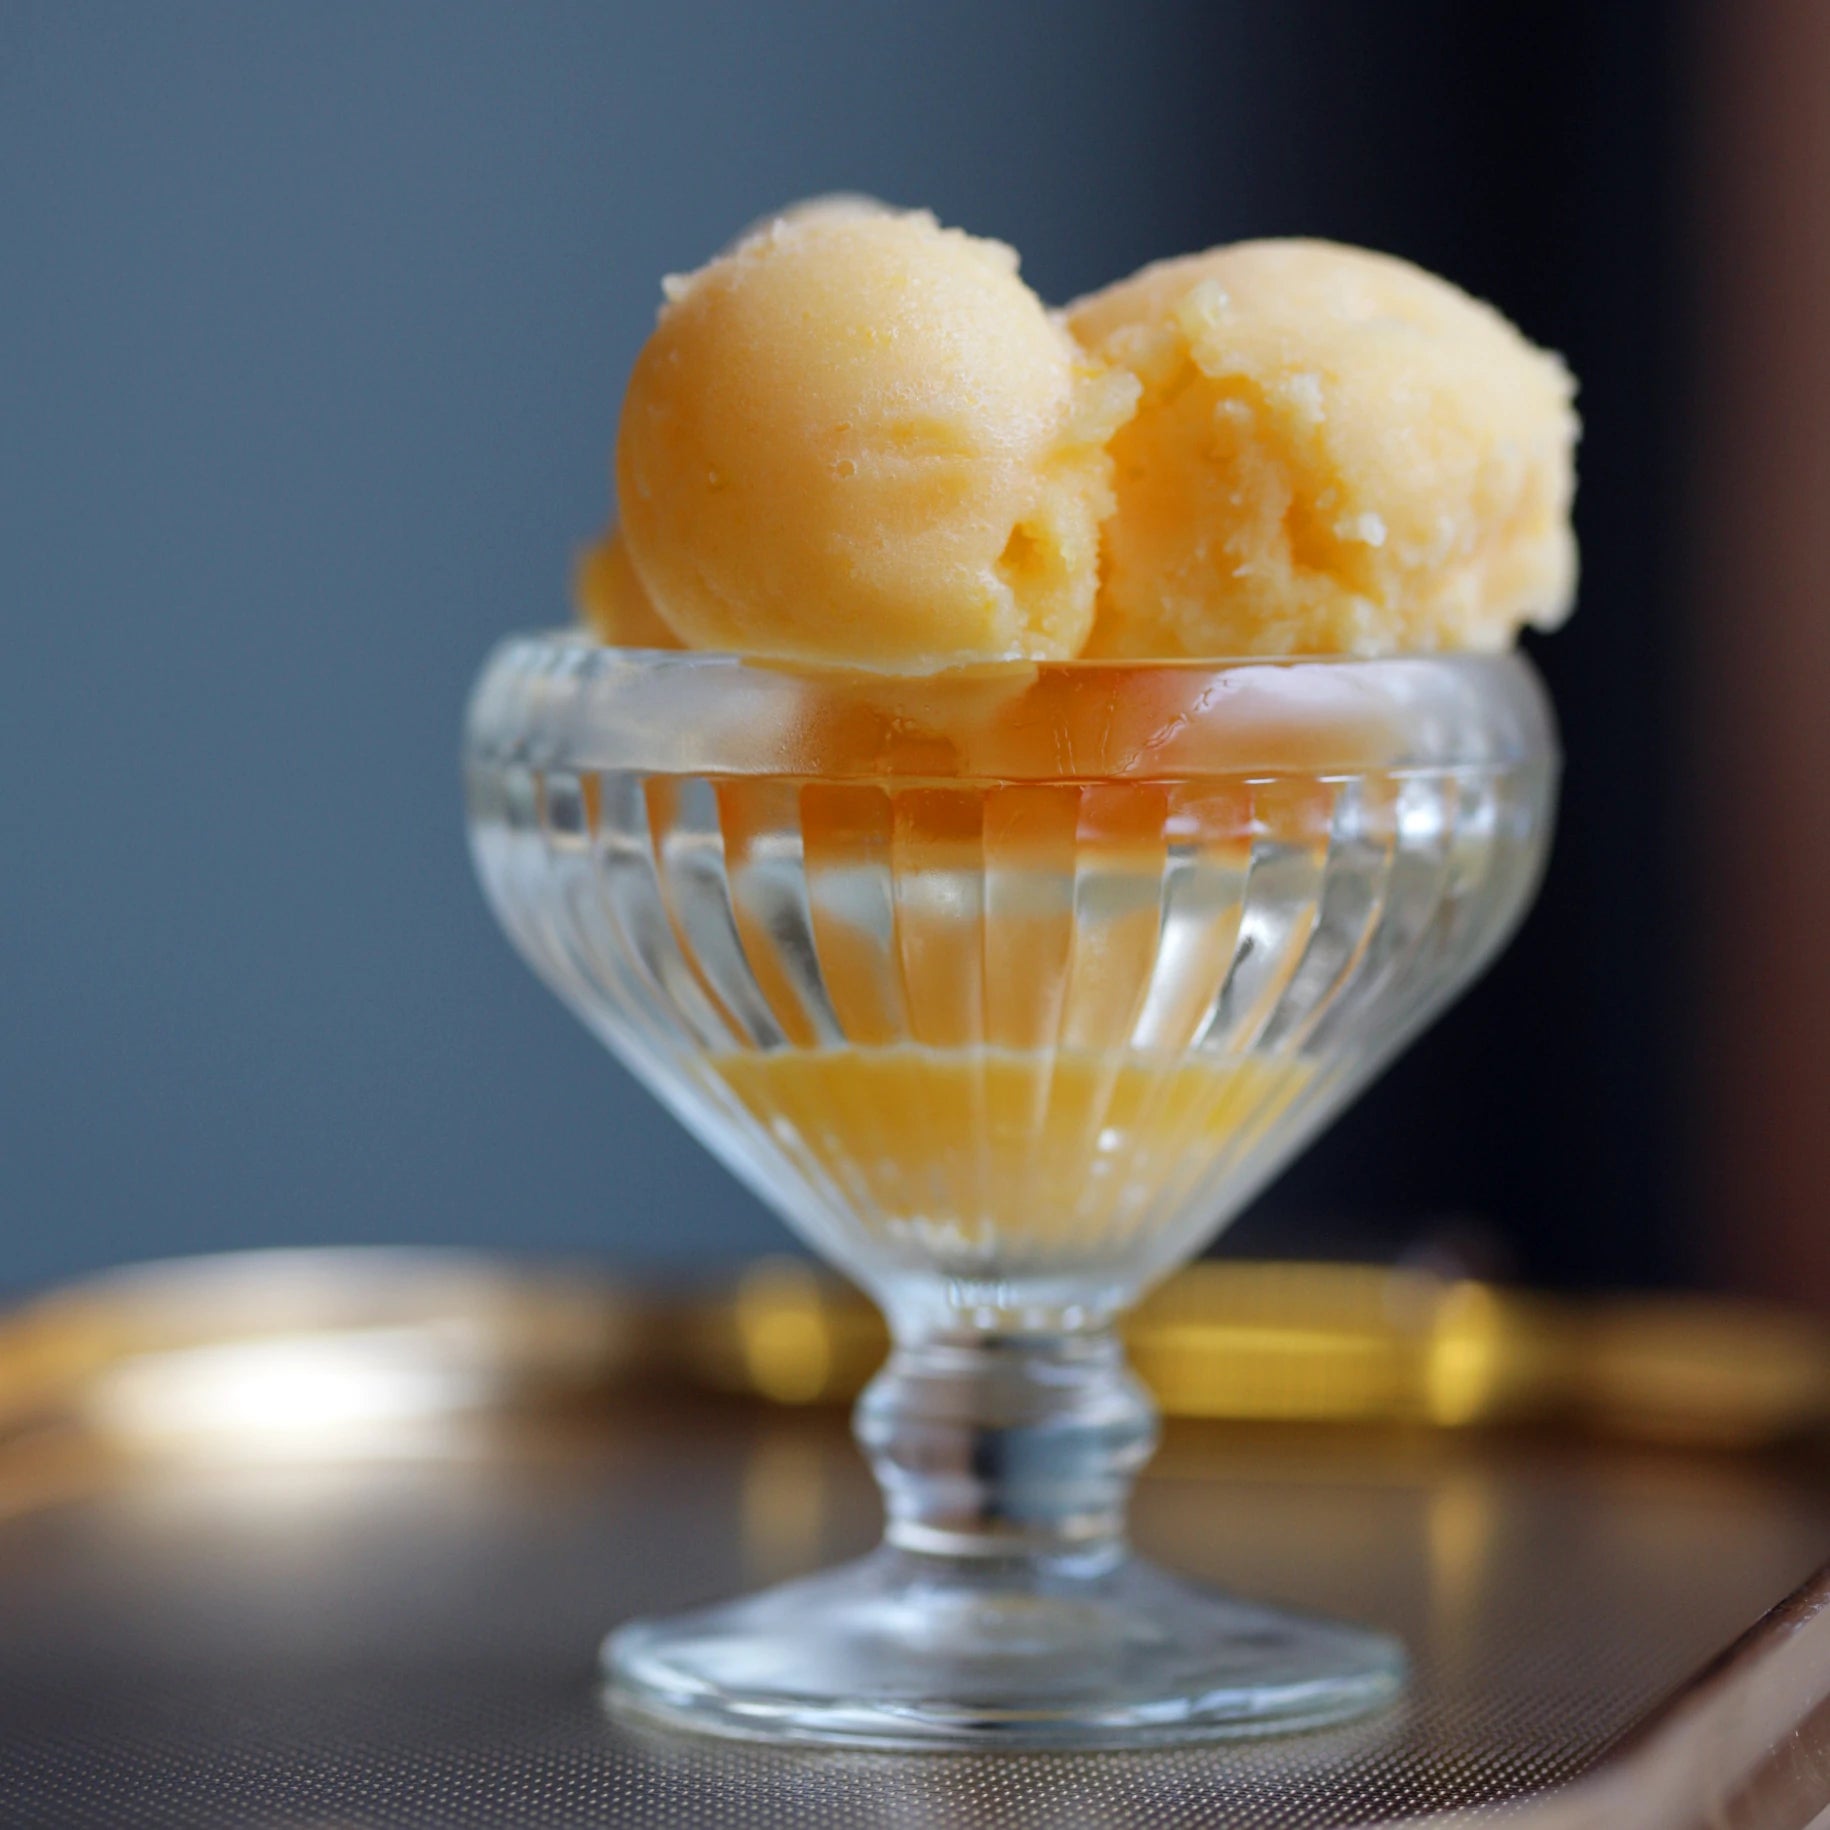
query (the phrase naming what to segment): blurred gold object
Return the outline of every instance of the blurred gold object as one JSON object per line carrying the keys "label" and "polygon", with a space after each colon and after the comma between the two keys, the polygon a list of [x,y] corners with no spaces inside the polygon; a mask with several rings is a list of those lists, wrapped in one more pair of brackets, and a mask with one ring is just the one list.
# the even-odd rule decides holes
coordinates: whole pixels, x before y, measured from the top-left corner
{"label": "blurred gold object", "polygon": [[1540,1306],[1502,1298],[1487,1286],[1414,1272],[1342,1264],[1211,1263],[1194,1266],[1139,1308],[1129,1337],[1133,1359],[1169,1414],[1224,1419],[1419,1422],[1450,1426],[1508,1417],[1527,1409],[1552,1353]]}
{"label": "blurred gold object", "polygon": [[[633,1292],[577,1271],[540,1270],[458,1253],[374,1250],[252,1253],[126,1268],[38,1300],[0,1323],[0,1433],[59,1420],[113,1445],[292,1456],[351,1452],[504,1410],[548,1409],[632,1380],[698,1386],[789,1405],[837,1404],[857,1394],[888,1347],[878,1313],[864,1298],[799,1258],[762,1259],[722,1292],[683,1300]],[[1126,1332],[1135,1365],[1168,1415],[1209,1420],[1463,1429],[1526,1422],[1630,1439],[1745,1448],[1808,1437],[1830,1425],[1830,1330],[1806,1316],[1696,1296],[1561,1301],[1411,1269],[1345,1264],[1218,1261],[1190,1266],[1139,1307]]]}
{"label": "blurred gold object", "polygon": [[1566,1319],[1567,1360],[1580,1410],[1588,1420],[1607,1432],[1683,1442],[1717,1442],[1730,1447],[1804,1435],[1823,1428],[1830,1413],[1830,1331],[1809,1316],[1767,1306],[1694,1297],[1620,1299],[1571,1312]]}
{"label": "blurred gold object", "polygon": [[759,1395],[778,1402],[800,1404],[835,1402],[854,1396],[880,1365],[888,1348],[888,1333],[877,1309],[847,1285],[821,1273],[805,1260],[783,1257],[761,1259],[742,1274],[733,1295],[714,1297],[690,1306],[679,1341],[682,1367],[693,1378],[718,1389]]}
{"label": "blurred gold object", "polygon": [[[1188,1266],[1139,1307],[1126,1328],[1130,1357],[1167,1415],[1218,1420],[1469,1427],[1535,1421],[1642,1439],[1747,1447],[1809,1434],[1830,1423],[1830,1331],[1809,1318],[1758,1306],[1690,1296],[1560,1302],[1415,1270],[1349,1264],[1220,1262]],[[683,1367],[700,1382],[785,1403],[829,1403],[853,1397],[883,1357],[888,1340],[871,1305],[799,1259],[763,1260],[743,1275],[733,1296],[694,1306],[679,1337]]]}

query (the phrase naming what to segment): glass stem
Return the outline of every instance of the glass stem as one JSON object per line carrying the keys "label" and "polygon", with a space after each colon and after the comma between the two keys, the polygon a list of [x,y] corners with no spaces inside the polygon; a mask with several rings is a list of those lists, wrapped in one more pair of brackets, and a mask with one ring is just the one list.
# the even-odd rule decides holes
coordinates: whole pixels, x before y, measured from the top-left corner
{"label": "glass stem", "polygon": [[1116,1562],[1125,1554],[1124,1515],[1133,1480],[1157,1444],[1157,1412],[1111,1329],[1038,1336],[924,1329],[900,1331],[889,1360],[858,1402],[854,1428],[884,1492],[888,1543],[907,1551],[954,1557],[1070,1557],[1086,1567]]}

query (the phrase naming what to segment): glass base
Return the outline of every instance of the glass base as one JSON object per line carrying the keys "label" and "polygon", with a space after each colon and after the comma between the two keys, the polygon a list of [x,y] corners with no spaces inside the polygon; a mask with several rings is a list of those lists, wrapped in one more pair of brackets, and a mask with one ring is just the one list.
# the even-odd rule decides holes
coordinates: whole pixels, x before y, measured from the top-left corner
{"label": "glass base", "polygon": [[971,1559],[928,1556],[885,1546],[855,1563],[675,1619],[627,1624],[605,1642],[603,1664],[614,1704],[675,1726],[767,1740],[903,1748],[1137,1746],[1319,1726],[1357,1716],[1392,1701],[1402,1686],[1406,1662],[1400,1645],[1385,1634],[1324,1622],[1202,1590],[1132,1558]]}

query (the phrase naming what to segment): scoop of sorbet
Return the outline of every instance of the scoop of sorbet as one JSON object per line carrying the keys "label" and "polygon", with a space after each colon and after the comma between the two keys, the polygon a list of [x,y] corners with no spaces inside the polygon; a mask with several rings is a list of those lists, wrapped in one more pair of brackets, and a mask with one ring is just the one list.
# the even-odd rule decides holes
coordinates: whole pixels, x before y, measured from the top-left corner
{"label": "scoop of sorbet", "polygon": [[1577,560],[1568,518],[1573,489],[1574,384],[1559,358],[1533,347],[1503,316],[1446,282],[1395,258],[1314,241],[1245,243],[1156,265],[1069,308],[1068,323],[1088,352],[1133,371],[1144,387],[1140,409],[1113,437],[1117,513],[1106,523],[1097,621],[1087,653],[1122,657],[1394,652],[1505,647],[1524,623],[1550,628],[1568,614]]}
{"label": "scoop of sorbet", "polygon": [[1112,507],[1107,443],[1138,397],[1137,381],[1083,353],[1020,278],[1010,249],[939,227],[930,215],[841,206],[780,217],[692,276],[666,282],[667,302],[631,376],[618,439],[617,478],[623,537],[644,590],[687,645],[803,662],[911,672],[995,660],[1064,658],[1079,653],[1092,627],[1100,522]]}
{"label": "scoop of sorbet", "polygon": [[573,594],[580,618],[599,639],[609,645],[635,648],[678,649],[683,644],[654,607],[631,564],[623,540],[613,528],[579,555],[573,573]]}

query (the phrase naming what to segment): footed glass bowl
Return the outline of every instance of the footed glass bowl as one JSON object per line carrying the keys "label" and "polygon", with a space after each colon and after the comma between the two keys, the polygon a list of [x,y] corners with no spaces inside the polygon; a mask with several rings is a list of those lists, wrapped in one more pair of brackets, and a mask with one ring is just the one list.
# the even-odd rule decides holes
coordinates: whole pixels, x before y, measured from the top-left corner
{"label": "footed glass bowl", "polygon": [[1155,1442],[1153,1406],[1125,1365],[1112,1323],[1141,1290],[1199,1249],[1501,947],[1532,897],[1549,835],[1557,761],[1551,718],[1533,672],[1519,656],[1016,666],[908,680],[781,669],[719,656],[623,652],[567,635],[511,640],[486,665],[469,712],[466,760],[473,851],[492,907],[537,972],[723,1162],[884,1307],[896,1346],[857,1410],[857,1432],[885,1493],[886,1541],[863,1562],[680,1619],[621,1626],[603,1653],[614,1696],[645,1714],[720,1732],[883,1745],[1111,1745],[1319,1724],[1380,1706],[1400,1687],[1404,1655],[1389,1637],[1197,1590],[1131,1556],[1122,1530],[1129,1485]]}

